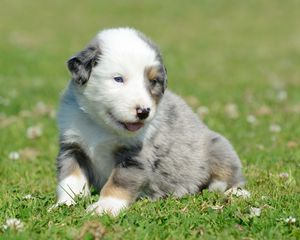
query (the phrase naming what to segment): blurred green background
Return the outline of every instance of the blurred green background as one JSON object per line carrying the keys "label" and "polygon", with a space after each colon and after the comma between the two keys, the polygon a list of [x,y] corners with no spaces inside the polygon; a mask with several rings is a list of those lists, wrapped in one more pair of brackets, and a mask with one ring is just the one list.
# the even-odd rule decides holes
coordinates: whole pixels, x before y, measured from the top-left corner
{"label": "blurred green background", "polygon": [[[300,132],[293,124],[287,108],[296,108],[300,100],[299,88],[300,82],[299,76],[300,50],[299,12],[300,2],[291,0],[286,2],[278,1],[227,1],[207,0],[183,2],[178,1],[31,1],[3,0],[0,12],[0,32],[1,36],[0,47],[0,94],[5,102],[9,98],[10,106],[1,105],[1,111],[7,115],[17,113],[23,109],[29,109],[41,100],[55,107],[58,103],[60,93],[70,78],[65,65],[68,58],[83,48],[92,37],[103,28],[123,26],[135,27],[153,39],[161,48],[168,71],[170,89],[183,96],[192,96],[197,99],[195,108],[199,105],[207,106],[211,111],[211,118],[205,119],[210,126],[233,136],[245,135],[247,131],[234,131],[227,128],[233,124],[238,128],[242,123],[238,121],[225,121],[220,115],[227,103],[235,103],[245,120],[246,116],[255,112],[259,106],[266,104],[279,114],[272,116],[275,122],[291,122],[286,127],[286,138]],[[278,101],[277,96],[281,94],[286,95],[288,101]],[[265,140],[265,132],[258,141]]]}
{"label": "blurred green background", "polygon": [[[100,30],[107,27],[126,26],[134,27],[144,32],[160,45],[169,71],[170,87],[183,93],[199,95],[205,94],[201,101],[210,102],[220,95],[222,100],[239,100],[244,90],[254,85],[257,96],[261,98],[265,89],[269,87],[274,77],[294,86],[298,86],[299,80],[296,67],[299,62],[299,1],[288,1],[284,3],[280,1],[226,1],[208,0],[183,2],[177,1],[71,1],[30,1],[2,0],[0,34],[1,32],[1,81],[2,85],[7,81],[16,83],[15,87],[21,84],[25,87],[36,83],[45,84],[49,90],[60,90],[65,84],[68,77],[64,64],[68,57],[80,49]],[[240,94],[231,94],[228,89],[238,89]],[[256,84],[262,88],[257,89]]]}
{"label": "blurred green background", "polygon": [[[232,0],[152,1],[69,1],[1,0],[0,13],[0,170],[1,177],[0,196],[0,224],[13,215],[28,223],[24,234],[39,233],[45,229],[49,220],[45,209],[54,202],[55,181],[55,162],[58,134],[54,117],[46,114],[36,114],[35,109],[40,102],[52,110],[57,108],[60,94],[70,78],[65,63],[70,56],[82,49],[95,34],[104,28],[126,26],[134,27],[148,35],[160,46],[168,72],[169,88],[184,97],[197,112],[205,110],[204,121],[213,129],[222,133],[230,139],[241,157],[244,167],[249,189],[255,196],[252,203],[260,204],[259,200],[262,194],[273,196],[277,211],[263,216],[261,223],[246,223],[228,214],[228,225],[223,220],[223,225],[207,225],[211,232],[207,236],[221,237],[221,233],[234,223],[242,224],[246,230],[241,234],[238,230],[226,231],[226,237],[250,236],[261,239],[271,237],[299,237],[299,225],[288,226],[278,225],[278,219],[293,213],[299,218],[299,187],[295,182],[299,181],[300,103],[300,2],[296,0],[283,1],[279,0],[249,1]],[[14,161],[8,157],[11,152],[29,148],[38,152],[37,156],[30,155],[30,160],[21,159]],[[174,232],[176,227],[165,230],[158,228],[158,234],[151,237],[159,239],[159,232],[170,238],[191,237],[189,230],[179,229],[183,235]],[[43,134],[38,138],[32,140],[25,136],[28,128],[37,125],[42,126]],[[125,221],[116,224],[126,229],[128,236],[139,231],[144,237],[142,228]],[[40,201],[30,205],[20,203],[20,197],[30,192],[39,197]],[[288,172],[292,185],[285,185],[277,179],[280,172]],[[42,236],[51,236],[56,231],[56,237],[71,237],[54,228]],[[57,222],[66,221],[67,211],[56,215]],[[83,223],[70,222],[66,225],[80,227]],[[4,236],[14,238],[18,236],[12,233]],[[21,207],[28,208],[28,212],[20,212]],[[213,216],[221,221],[222,216]],[[105,222],[109,226],[116,222]],[[38,216],[29,212],[39,212]],[[263,232],[259,236],[259,229]]]}

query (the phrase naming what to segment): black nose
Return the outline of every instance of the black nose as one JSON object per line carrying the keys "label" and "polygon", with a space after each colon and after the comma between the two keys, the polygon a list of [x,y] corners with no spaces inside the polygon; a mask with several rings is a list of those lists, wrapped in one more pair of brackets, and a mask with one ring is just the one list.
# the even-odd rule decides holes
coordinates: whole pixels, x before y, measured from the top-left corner
{"label": "black nose", "polygon": [[137,116],[140,120],[144,120],[145,119],[149,116],[150,110],[150,108],[142,108],[138,107],[137,109],[136,107]]}

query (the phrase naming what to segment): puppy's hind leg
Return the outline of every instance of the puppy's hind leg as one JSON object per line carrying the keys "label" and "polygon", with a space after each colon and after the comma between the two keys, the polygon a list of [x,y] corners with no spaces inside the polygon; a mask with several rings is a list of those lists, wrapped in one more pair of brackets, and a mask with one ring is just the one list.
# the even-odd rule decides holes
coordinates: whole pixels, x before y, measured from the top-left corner
{"label": "puppy's hind leg", "polygon": [[209,184],[209,191],[216,191],[223,192],[230,188],[235,187],[242,186],[244,183],[244,179],[242,173],[242,166],[239,158],[229,141],[219,134],[213,133],[213,136],[209,139],[208,154],[210,164],[211,172],[211,180]]}
{"label": "puppy's hind leg", "polygon": [[208,187],[209,191],[214,192],[225,192],[227,190],[228,186],[227,182],[225,181],[213,179],[214,180],[210,180],[212,181],[210,182]]}

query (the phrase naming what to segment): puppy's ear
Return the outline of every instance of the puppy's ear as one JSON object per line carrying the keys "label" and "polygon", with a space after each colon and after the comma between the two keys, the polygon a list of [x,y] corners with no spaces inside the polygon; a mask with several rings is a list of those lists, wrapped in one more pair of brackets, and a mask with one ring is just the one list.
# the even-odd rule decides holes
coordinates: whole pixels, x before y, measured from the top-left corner
{"label": "puppy's ear", "polygon": [[93,67],[96,66],[98,58],[100,52],[98,48],[93,46],[90,46],[80,52],[75,56],[68,60],[67,65],[70,72],[72,76],[72,80],[76,83],[80,85],[83,85],[88,81]]}
{"label": "puppy's ear", "polygon": [[163,65],[164,73],[164,77],[163,90],[163,94],[166,89],[168,84],[167,70],[165,66],[166,65]]}

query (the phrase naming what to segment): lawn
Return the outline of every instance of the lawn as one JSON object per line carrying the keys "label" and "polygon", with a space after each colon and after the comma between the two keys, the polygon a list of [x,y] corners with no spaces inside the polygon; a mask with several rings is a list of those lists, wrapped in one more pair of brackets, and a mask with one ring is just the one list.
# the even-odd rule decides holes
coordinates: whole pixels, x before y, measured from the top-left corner
{"label": "lawn", "polygon": [[[300,239],[300,31],[300,1],[271,0],[259,1],[221,0],[181,1],[177,0],[155,1],[67,1],[2,0],[0,11],[0,207],[0,239],[93,239],[93,236],[108,239]],[[185,98],[208,126],[229,138],[235,147],[242,161],[247,182],[246,189],[251,193],[251,197],[212,194],[207,191],[180,199],[170,198],[151,203],[146,199],[139,201],[117,218],[90,216],[85,213],[85,207],[91,202],[96,200],[98,196],[82,200],[74,207],[62,207],[50,212],[46,211],[55,201],[56,175],[55,159],[58,149],[58,132],[56,127],[55,114],[61,93],[70,78],[65,65],[66,60],[85,45],[100,29],[115,26],[132,26],[144,32],[160,45],[168,71],[169,88]],[[21,221],[17,228],[12,227],[4,228],[9,218],[16,218]]]}

